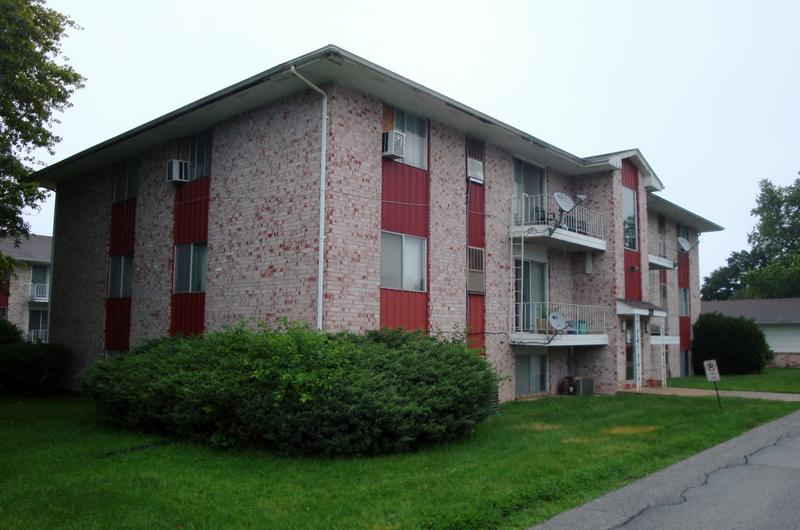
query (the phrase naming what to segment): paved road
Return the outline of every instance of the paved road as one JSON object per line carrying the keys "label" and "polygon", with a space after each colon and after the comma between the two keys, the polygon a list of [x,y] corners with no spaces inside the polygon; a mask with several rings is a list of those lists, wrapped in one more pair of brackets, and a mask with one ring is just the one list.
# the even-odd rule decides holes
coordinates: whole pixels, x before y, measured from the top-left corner
{"label": "paved road", "polygon": [[624,529],[754,529],[800,529],[800,411],[755,429],[575,509],[563,513],[535,528],[539,530]]}

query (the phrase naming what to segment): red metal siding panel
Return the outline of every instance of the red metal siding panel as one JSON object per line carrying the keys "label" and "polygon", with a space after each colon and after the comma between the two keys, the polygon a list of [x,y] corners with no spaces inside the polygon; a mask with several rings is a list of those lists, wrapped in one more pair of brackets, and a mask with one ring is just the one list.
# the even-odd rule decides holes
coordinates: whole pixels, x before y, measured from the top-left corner
{"label": "red metal siding panel", "polygon": [[470,183],[469,188],[468,211],[468,245],[474,247],[485,248],[485,189],[483,185]]}
{"label": "red metal siding panel", "polygon": [[470,294],[468,297],[468,320],[467,324],[468,330],[468,343],[469,347],[482,350],[485,346],[485,296],[478,294]]}
{"label": "red metal siding panel", "polygon": [[680,350],[687,350],[691,348],[691,321],[690,317],[685,317],[681,316],[679,319]]}
{"label": "red metal siding panel", "polygon": [[642,300],[641,275],[641,258],[639,252],[626,249],[624,251],[625,295],[625,299],[636,300]]}
{"label": "red metal siding panel", "polygon": [[131,298],[115,298],[106,300],[105,341],[105,349],[113,351],[126,351],[129,347],[129,343],[131,316]]}
{"label": "red metal siding panel", "polygon": [[194,335],[203,333],[204,329],[204,315],[205,293],[181,293],[172,295],[170,335]]}
{"label": "red metal siding panel", "polygon": [[382,165],[382,203],[381,207],[382,229],[395,232],[427,238],[429,223],[429,177],[427,171],[404,164],[384,159]]}
{"label": "red metal siding panel", "polygon": [[408,330],[428,330],[428,295],[424,292],[415,292],[381,288],[380,293],[380,328],[402,328]]}
{"label": "red metal siding panel", "polygon": [[129,255],[133,254],[134,247],[135,227],[136,203],[135,198],[112,204],[111,215],[111,222],[109,248],[109,256]]}
{"label": "red metal siding panel", "polygon": [[621,171],[622,175],[622,185],[635,190],[638,191],[638,170],[634,164],[628,159],[623,159]]}
{"label": "red metal siding panel", "polygon": [[689,275],[689,258],[687,254],[683,252],[678,252],[678,266],[677,270],[678,276],[678,288],[690,288]]}
{"label": "red metal siding panel", "polygon": [[210,177],[205,177],[178,186],[175,198],[173,236],[175,245],[206,241],[208,236],[208,215],[210,196]]}

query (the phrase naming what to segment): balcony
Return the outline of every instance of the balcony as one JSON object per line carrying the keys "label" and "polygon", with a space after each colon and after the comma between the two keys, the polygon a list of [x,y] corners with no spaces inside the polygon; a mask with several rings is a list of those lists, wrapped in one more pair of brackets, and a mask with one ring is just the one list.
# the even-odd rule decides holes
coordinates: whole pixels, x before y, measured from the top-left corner
{"label": "balcony", "polygon": [[[609,344],[606,326],[606,307],[598,306],[544,302],[524,302],[514,304],[514,309],[510,340],[512,344],[521,345],[574,346],[601,345]],[[557,312],[563,315],[567,323],[566,329],[558,333],[549,325],[548,317],[552,312]]]}
{"label": "balcony", "polygon": [[29,301],[42,302],[49,302],[49,284],[45,283],[32,283],[28,284],[29,290]]}
{"label": "balcony", "polygon": [[600,213],[579,205],[574,207],[570,212],[562,214],[552,195],[524,195],[512,197],[512,220],[510,228],[510,236],[534,239],[541,244],[566,248],[572,250],[607,250],[604,235],[603,217]]}
{"label": "balcony", "polygon": [[36,329],[34,330],[28,330],[27,335],[27,339],[29,342],[48,343],[48,329]]}
{"label": "balcony", "polygon": [[677,268],[677,249],[676,242],[667,239],[665,235],[651,232],[649,236],[648,262],[651,270],[670,270]]}
{"label": "balcony", "polygon": [[649,326],[650,336],[650,341],[651,345],[679,345],[680,342],[678,333],[678,329],[672,319],[661,317],[651,317]]}

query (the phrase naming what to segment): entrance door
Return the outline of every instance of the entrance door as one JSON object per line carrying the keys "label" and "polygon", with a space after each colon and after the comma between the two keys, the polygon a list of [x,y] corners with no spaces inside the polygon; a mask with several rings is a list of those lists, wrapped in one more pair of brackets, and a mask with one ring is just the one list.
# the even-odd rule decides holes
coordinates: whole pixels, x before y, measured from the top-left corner
{"label": "entrance door", "polygon": [[515,215],[517,219],[517,224],[523,225],[532,224],[540,224],[546,222],[546,203],[544,199],[545,187],[545,172],[543,168],[529,164],[520,160],[514,160],[514,195],[517,199],[515,203]]}
{"label": "entrance door", "polygon": [[525,259],[515,258],[515,316],[516,328],[520,331],[533,333],[546,331],[541,330],[541,319],[546,318],[545,295],[545,264]]}
{"label": "entrance door", "polygon": [[633,380],[635,376],[634,344],[634,323],[632,318],[623,320],[623,327],[625,339],[626,369],[625,379],[629,381]]}

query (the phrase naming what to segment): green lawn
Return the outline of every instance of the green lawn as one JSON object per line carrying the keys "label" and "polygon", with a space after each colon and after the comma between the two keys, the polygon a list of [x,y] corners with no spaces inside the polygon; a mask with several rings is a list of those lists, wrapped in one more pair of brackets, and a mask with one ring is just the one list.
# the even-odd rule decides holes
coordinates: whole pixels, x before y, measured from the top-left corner
{"label": "green lawn", "polygon": [[797,404],[732,399],[721,414],[714,399],[622,394],[612,397],[561,397],[503,405],[500,413],[482,424],[475,436],[461,443],[428,449],[417,453],[370,458],[306,459],[281,458],[255,450],[224,452],[197,445],[181,443],[127,452],[119,451],[161,439],[155,436],[120,431],[99,423],[91,403],[81,398],[41,399],[0,399],[0,526],[5,529],[62,528],[349,528],[524,528],[797,408]]}
{"label": "green lawn", "polygon": [[[718,385],[720,390],[733,390],[790,393],[800,393],[800,368],[766,368],[762,374],[754,375],[723,375]],[[681,378],[672,378],[668,380],[668,386],[674,387],[714,389],[713,383],[708,383],[704,375],[703,375]]]}

